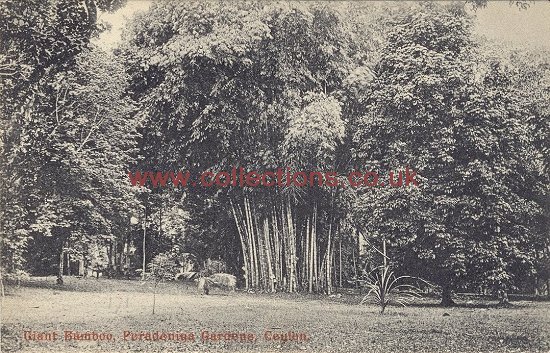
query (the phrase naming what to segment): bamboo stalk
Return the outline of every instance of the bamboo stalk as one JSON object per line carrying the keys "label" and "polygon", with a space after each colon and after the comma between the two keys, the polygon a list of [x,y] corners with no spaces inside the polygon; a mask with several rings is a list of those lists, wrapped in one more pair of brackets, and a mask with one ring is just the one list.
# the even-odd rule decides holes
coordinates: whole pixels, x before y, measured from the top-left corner
{"label": "bamboo stalk", "polygon": [[339,287],[342,288],[342,239],[340,236],[339,241]]}
{"label": "bamboo stalk", "polygon": [[265,290],[267,286],[267,280],[264,249],[262,229],[258,224],[258,213],[251,206],[250,210],[252,217],[255,238],[254,236],[253,241],[255,244],[256,254],[258,265],[258,284],[260,289]]}
{"label": "bamboo stalk", "polygon": [[331,274],[331,248],[332,228],[332,219],[329,223],[328,237],[327,241],[326,260],[326,274],[325,272],[326,280],[326,292],[329,296],[330,295],[332,291]]}
{"label": "bamboo stalk", "polygon": [[312,278],[313,276],[311,264],[312,262],[311,254],[310,235],[311,237],[310,223],[309,216],[306,221],[306,230],[304,251],[305,255],[304,258],[306,259],[304,272],[307,273],[307,280],[308,292],[312,293]]}
{"label": "bamboo stalk", "polygon": [[245,195],[245,211],[249,233],[248,231],[249,237],[249,242],[251,258],[251,270],[253,275],[252,278],[252,286],[257,289],[259,285],[259,277],[257,259],[257,255],[255,237],[254,227],[248,198]]}
{"label": "bamboo stalk", "polygon": [[314,206],[314,212],[312,222],[312,247],[313,269],[313,285],[314,291],[318,291],[318,260],[317,237],[317,203]]}
{"label": "bamboo stalk", "polygon": [[296,230],[295,226],[293,222],[292,211],[289,199],[286,199],[286,221],[288,237],[289,261],[289,291],[292,292],[296,291],[298,278],[297,277],[296,261],[297,263],[296,254],[297,249],[296,246]]}
{"label": "bamboo stalk", "polygon": [[[276,205],[274,208],[272,215],[273,238],[274,252],[275,256],[274,260],[275,276],[277,283],[275,287],[280,287],[280,285],[282,282],[283,273],[281,251],[281,240],[282,236],[279,230],[278,224],[278,220],[276,212]],[[280,289],[276,288],[274,289]]]}
{"label": "bamboo stalk", "polygon": [[267,287],[266,269],[265,248],[263,238],[264,240],[263,228],[258,226],[256,214],[255,212],[253,216],[254,220],[254,226],[256,230],[257,239],[256,240],[258,252],[259,267],[260,281],[260,288],[264,291]]}
{"label": "bamboo stalk", "polygon": [[235,207],[231,199],[230,198],[230,203],[235,222],[241,243],[241,247],[243,255],[244,272],[245,286],[246,290],[250,289],[249,288],[249,263],[246,243],[245,238],[242,227],[238,219]]}
{"label": "bamboo stalk", "polygon": [[286,284],[285,288],[290,292],[292,292],[291,287],[291,279],[290,275],[291,267],[291,263],[290,250],[291,252],[290,243],[290,237],[288,229],[288,223],[286,205],[283,205],[282,209],[283,215],[282,221],[283,243],[284,248],[285,272],[285,276]]}
{"label": "bamboo stalk", "polygon": [[264,239],[266,251],[267,270],[268,280],[268,287],[270,291],[270,292],[274,292],[274,276],[272,266],[272,262],[271,255],[272,249],[269,238],[269,229],[268,218],[264,219]]}

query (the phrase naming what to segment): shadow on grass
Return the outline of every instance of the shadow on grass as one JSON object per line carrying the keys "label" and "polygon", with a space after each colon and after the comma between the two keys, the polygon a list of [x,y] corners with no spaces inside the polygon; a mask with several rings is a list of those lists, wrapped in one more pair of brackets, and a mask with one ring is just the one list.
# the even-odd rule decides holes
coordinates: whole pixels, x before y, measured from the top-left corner
{"label": "shadow on grass", "polygon": [[511,309],[518,309],[526,306],[521,304],[515,303],[511,303],[503,304],[496,302],[484,302],[466,303],[456,302],[449,306],[444,306],[439,303],[433,303],[410,303],[407,307],[432,308],[459,308],[482,309],[504,309],[502,308]]}
{"label": "shadow on grass", "polygon": [[[111,292],[115,291],[122,292],[150,292],[152,289],[149,282],[143,282],[139,280],[133,279],[128,280],[124,279],[85,278],[81,278],[65,276],[63,284],[57,284],[54,276],[46,277],[33,277],[23,280],[19,284],[9,283],[6,287],[6,295],[17,293],[18,289],[29,288],[47,289],[62,292]],[[171,292],[176,292],[185,291],[185,289],[177,283],[172,283],[169,285]]]}
{"label": "shadow on grass", "polygon": [[230,296],[226,293],[214,293],[210,292],[209,294],[203,296],[207,297],[214,296],[219,296],[223,297]]}

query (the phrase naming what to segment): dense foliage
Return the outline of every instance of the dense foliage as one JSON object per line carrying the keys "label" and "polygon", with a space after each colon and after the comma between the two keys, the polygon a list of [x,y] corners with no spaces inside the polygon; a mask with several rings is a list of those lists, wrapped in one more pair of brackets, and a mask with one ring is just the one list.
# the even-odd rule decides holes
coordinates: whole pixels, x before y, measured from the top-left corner
{"label": "dense foliage", "polygon": [[366,114],[359,118],[354,138],[358,158],[362,161],[392,169],[413,166],[420,171],[421,186],[417,189],[389,189],[373,192],[367,189],[359,196],[357,214],[364,220],[363,227],[366,234],[389,239],[396,262],[402,267],[422,275],[442,286],[446,303],[451,303],[450,291],[460,285],[476,290],[480,287],[510,287],[533,275],[538,256],[536,249],[541,238],[548,236],[541,227],[544,213],[540,200],[546,200],[548,180],[543,166],[545,161],[536,133],[541,120],[532,117],[528,98],[512,85],[508,72],[497,62],[480,63],[469,33],[469,18],[461,8],[451,4],[442,9],[432,4],[412,11],[399,18],[376,69],[376,77],[363,101]]}
{"label": "dense foliage", "polygon": [[[528,53],[477,39],[472,34],[473,15],[464,8],[485,6],[485,1],[437,3],[246,2],[156,1],[147,12],[132,17],[115,52],[107,54],[90,42],[104,27],[97,19],[97,11],[111,11],[122,5],[120,1],[3,1],[0,5],[0,59],[2,135],[0,160],[3,176],[0,204],[2,275],[69,273],[72,259],[108,273],[131,276],[137,268],[158,279],[157,269],[185,267],[184,253],[195,259],[197,272],[211,259],[227,262],[227,271],[238,275],[247,290],[331,292],[333,286],[346,286],[380,265],[380,248],[387,243],[387,255],[397,275],[420,276],[442,287],[444,304],[450,304],[452,290],[532,290],[548,279],[548,54],[540,50]],[[292,171],[338,173],[337,186],[232,187],[131,188],[126,177],[129,170],[189,170],[193,178],[205,171],[229,171],[234,167],[263,172],[289,167]],[[348,172],[377,170],[386,180],[390,171],[417,174],[418,186],[346,188]]]}
{"label": "dense foliage", "polygon": [[90,45],[90,39],[98,32],[97,11],[114,9],[121,5],[120,1],[87,1],[79,3],[69,1],[5,1],[0,4],[1,51],[2,83],[0,91],[2,140],[0,160],[3,180],[1,193],[2,259],[2,274],[24,270],[25,250],[34,243],[40,246],[27,254],[36,257],[30,262],[38,267],[42,265],[41,257],[52,259],[67,250],[82,257],[92,240],[111,237],[122,225],[120,210],[127,209],[132,201],[131,190],[124,187],[119,169],[128,163],[134,153],[135,128],[129,119],[133,105],[124,95],[125,73],[116,59]]}

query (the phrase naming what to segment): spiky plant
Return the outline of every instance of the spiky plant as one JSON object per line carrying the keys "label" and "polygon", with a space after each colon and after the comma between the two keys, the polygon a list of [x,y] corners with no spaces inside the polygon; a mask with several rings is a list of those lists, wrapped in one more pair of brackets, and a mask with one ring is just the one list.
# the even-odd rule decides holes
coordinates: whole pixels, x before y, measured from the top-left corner
{"label": "spiky plant", "polygon": [[372,295],[374,296],[376,304],[380,306],[380,313],[384,313],[386,307],[391,303],[395,303],[404,306],[408,305],[413,299],[421,297],[421,290],[417,287],[411,284],[401,283],[406,280],[418,280],[426,282],[418,278],[410,276],[395,276],[394,271],[388,266],[382,266],[373,271],[368,275],[364,285],[368,290],[368,291],[359,304],[363,304]]}

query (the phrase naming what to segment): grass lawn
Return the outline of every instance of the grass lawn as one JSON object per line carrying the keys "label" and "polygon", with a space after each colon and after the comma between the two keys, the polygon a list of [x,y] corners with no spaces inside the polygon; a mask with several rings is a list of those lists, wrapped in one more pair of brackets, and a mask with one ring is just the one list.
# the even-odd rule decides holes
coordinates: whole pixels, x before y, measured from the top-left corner
{"label": "grass lawn", "polygon": [[[63,352],[120,352],[135,351],[154,352],[167,351],[218,352],[225,351],[282,352],[486,352],[548,352],[550,348],[550,302],[514,301],[510,308],[497,308],[487,302],[477,301],[461,307],[445,308],[436,307],[436,300],[425,299],[409,307],[389,307],[384,315],[380,315],[375,305],[358,306],[361,297],[349,295],[336,297],[281,294],[273,295],[213,290],[212,295],[202,297],[193,286],[187,287],[181,283],[167,283],[159,285],[154,316],[152,312],[153,292],[150,284],[142,284],[138,281],[66,278],[63,287],[56,286],[54,277],[35,278],[19,287],[8,287],[2,305],[2,352],[38,352],[42,351]],[[64,331],[101,334],[105,340],[64,340]],[[34,338],[41,338],[35,333],[58,333],[55,341],[25,339],[23,331],[32,331]],[[237,337],[229,335],[221,336],[219,340],[202,340],[205,330],[210,334],[237,333]],[[156,331],[172,334],[169,340],[146,340]],[[295,340],[284,341],[284,335]]]}

